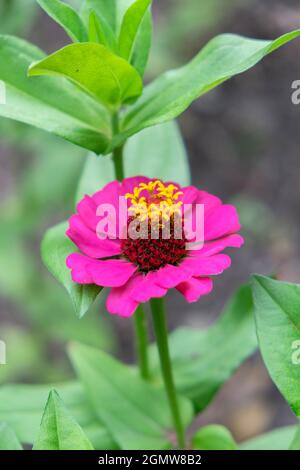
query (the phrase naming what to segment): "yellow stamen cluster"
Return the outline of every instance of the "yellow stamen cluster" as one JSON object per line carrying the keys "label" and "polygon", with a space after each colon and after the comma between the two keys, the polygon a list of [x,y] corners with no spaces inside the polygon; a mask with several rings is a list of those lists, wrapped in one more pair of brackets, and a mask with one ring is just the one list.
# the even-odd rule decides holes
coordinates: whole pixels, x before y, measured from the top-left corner
{"label": "yellow stamen cluster", "polygon": [[[147,183],[141,183],[133,189],[133,194],[129,193],[125,195],[126,199],[129,199],[131,203],[131,207],[129,209],[130,214],[138,218],[142,221],[148,219],[165,220],[169,220],[171,216],[177,213],[180,213],[180,208],[183,204],[181,201],[177,202],[180,195],[184,194],[180,191],[178,191],[179,188],[172,184],[164,185],[161,181],[158,180]],[[141,193],[146,192],[149,194],[141,196]]]}

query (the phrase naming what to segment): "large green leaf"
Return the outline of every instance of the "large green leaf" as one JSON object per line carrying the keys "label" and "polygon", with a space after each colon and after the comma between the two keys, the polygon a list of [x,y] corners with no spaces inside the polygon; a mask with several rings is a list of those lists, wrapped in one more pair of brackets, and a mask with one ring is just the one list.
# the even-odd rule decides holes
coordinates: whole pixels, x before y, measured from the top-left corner
{"label": "large green leaf", "polygon": [[126,12],[123,19],[120,31],[119,38],[118,46],[120,55],[126,60],[131,61],[134,46],[139,29],[145,15],[150,5],[152,0],[136,0],[129,8]]}
{"label": "large green leaf", "polygon": [[287,427],[279,428],[267,433],[246,441],[239,445],[239,450],[288,450],[296,432],[297,428],[296,426],[289,426]]}
{"label": "large green leaf", "polygon": [[253,277],[253,289],[255,304],[255,312],[258,338],[262,355],[269,372],[273,380],[289,404],[296,415],[300,417],[300,384],[299,363],[296,356],[300,338],[300,285],[276,281],[270,278],[257,275]]}
{"label": "large green leaf", "polygon": [[104,153],[109,145],[111,137],[110,117],[104,107],[66,79],[59,81],[52,77],[43,77],[27,78],[27,71],[30,64],[35,61],[42,59],[44,55],[42,51],[23,40],[9,36],[0,36],[0,78],[6,86],[6,105],[0,105],[0,116],[24,122],[58,135],[74,143],[97,153]]}
{"label": "large green leaf", "polygon": [[30,76],[46,75],[61,76],[69,79],[92,96],[96,98],[105,105],[112,108],[118,108],[121,104],[131,102],[141,95],[143,87],[142,81],[139,75],[135,70],[128,62],[114,54],[102,45],[94,43],[78,43],[69,45],[61,49],[47,57],[31,65],[28,72]]}
{"label": "large green leaf", "polygon": [[116,445],[108,432],[101,422],[96,418],[90,406],[81,384],[77,382],[69,382],[69,383],[50,385],[9,385],[0,387],[0,421],[6,422],[15,432],[20,441],[27,444],[32,444],[36,438],[39,428],[43,411],[50,389],[55,388],[61,397],[75,419],[80,425],[96,449],[115,449]]}
{"label": "large green leaf", "polygon": [[42,242],[41,249],[42,259],[49,270],[54,276],[67,290],[71,298],[75,310],[80,319],[85,313],[86,313],[95,300],[101,290],[101,287],[94,285],[80,285],[72,281],[70,271],[66,265],[66,259],[68,255],[77,251],[77,249],[73,243],[69,240],[65,234],[67,227],[67,223],[61,223],[47,231]]}
{"label": "large green leaf", "polygon": [[76,11],[69,5],[60,0],[37,0],[39,4],[46,12],[51,18],[64,28],[64,29],[74,42],[83,42],[88,40],[87,32],[83,23],[80,17]]}
{"label": "large green leaf", "polygon": [[0,451],[9,450],[22,450],[22,447],[13,430],[5,423],[0,423]]}
{"label": "large green leaf", "polygon": [[209,425],[202,428],[193,435],[192,441],[193,449],[206,450],[236,450],[237,446],[229,430],[222,426],[218,425]]}
{"label": "large green leaf", "polygon": [[33,450],[93,450],[93,447],[80,426],[69,412],[55,390],[52,390],[49,395],[43,415],[38,435],[33,446]]}
{"label": "large green leaf", "polygon": [[[71,347],[71,360],[85,388],[95,412],[99,418],[105,425],[121,448],[125,450],[138,449],[161,449],[170,448],[169,433],[172,428],[172,420],[164,390],[142,380],[135,371],[102,352],[92,348],[76,344]],[[190,422],[192,415],[191,404],[184,399],[180,399],[181,412],[186,426]]]}
{"label": "large green leaf", "polygon": [[[188,159],[182,138],[176,122],[170,122],[144,131],[138,134],[128,141],[125,147],[124,162],[126,177],[142,174],[152,178],[156,177],[169,181],[174,181],[187,186],[190,182],[190,173],[188,165]],[[79,200],[86,194],[92,194],[97,191],[110,181],[115,179],[113,163],[111,157],[107,157],[99,159],[94,154],[90,154],[87,160],[82,174],[77,193],[77,200]],[[153,142],[155,142],[155,149],[153,149]]]}
{"label": "large green leaf", "polygon": [[218,36],[211,40],[191,62],[181,68],[165,73],[146,87],[142,96],[136,103],[125,115],[123,121],[123,138],[138,132],[142,129],[174,118],[183,112],[193,101],[233,76],[242,73],[252,67],[268,54],[300,35],[300,29],[280,37],[274,41],[255,40],[235,35],[227,34]]}
{"label": "large green leaf", "polygon": [[[254,352],[257,346],[254,324],[252,299],[250,286],[246,285],[239,289],[227,306],[221,318],[211,327],[206,330],[199,330],[187,327],[180,328],[170,335],[170,349],[176,384],[179,392],[193,401],[197,410],[201,411],[207,406],[221,386],[227,381],[242,362]],[[152,346],[153,362],[155,372],[159,375],[159,363],[155,346]]]}

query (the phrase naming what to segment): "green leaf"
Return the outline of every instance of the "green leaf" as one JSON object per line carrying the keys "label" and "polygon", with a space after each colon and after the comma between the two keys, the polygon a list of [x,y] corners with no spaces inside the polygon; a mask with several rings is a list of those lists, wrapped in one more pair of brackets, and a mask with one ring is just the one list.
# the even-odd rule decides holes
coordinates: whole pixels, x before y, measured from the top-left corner
{"label": "green leaf", "polygon": [[[152,178],[161,178],[168,181],[175,181],[184,186],[190,184],[190,173],[188,163],[188,159],[182,138],[176,122],[171,122],[144,131],[130,139],[126,145],[124,151],[124,162],[126,177],[142,174]],[[79,184],[76,200],[78,201],[86,194],[93,194],[106,184],[115,179],[113,163],[111,157],[99,158],[92,154],[87,159]],[[153,151],[153,142],[155,142],[155,151]]]}
{"label": "green leaf", "polygon": [[300,387],[299,361],[300,351],[300,285],[276,281],[270,278],[257,275],[253,277],[253,291],[255,303],[255,312],[258,338],[261,351],[264,361],[273,380],[289,404],[296,415],[300,417],[300,397],[299,393]]}
{"label": "green leaf", "polygon": [[89,17],[89,41],[97,43],[102,44],[109,49],[115,51],[117,47],[116,44],[116,40],[114,34],[110,28],[105,22],[105,21],[100,19],[97,14],[92,10]]}
{"label": "green leaf", "polygon": [[247,70],[252,67],[268,54],[300,35],[300,29],[280,37],[274,41],[269,41],[250,39],[230,34],[219,35],[210,41],[191,62],[181,68],[165,73],[146,87],[142,96],[126,114],[123,119],[123,139],[145,128],[174,118],[186,110],[193,101],[230,78]]}
{"label": "green leaf", "polygon": [[88,17],[91,10],[95,11],[97,15],[107,23],[115,34],[117,36],[120,29],[123,17],[125,13],[134,1],[135,0],[85,0],[81,9],[81,13],[84,18]]}
{"label": "green leaf", "polygon": [[[142,380],[135,371],[102,352],[92,348],[77,344],[72,346],[70,353],[72,362],[85,388],[95,412],[99,418],[107,427],[118,444],[123,450],[156,449],[170,448],[170,444],[168,432],[172,427],[172,421],[164,390]],[[190,422],[192,415],[191,405],[187,400],[180,399],[181,412],[186,426]]]}
{"label": "green leaf", "polygon": [[97,43],[102,44],[106,47],[106,38],[101,23],[96,14],[94,11],[92,11],[89,18],[89,41]]}
{"label": "green leaf", "polygon": [[122,57],[130,62],[132,55],[136,39],[140,26],[147,11],[150,5],[152,0],[136,0],[129,8],[126,12],[123,19],[119,36],[118,44],[119,52]]}
{"label": "green leaf", "polygon": [[[111,19],[109,12],[112,5],[113,5],[114,1],[106,2],[106,7],[102,9],[103,0],[92,2],[86,0],[83,4],[81,11],[81,16],[88,27],[89,31],[89,41],[94,42],[105,45],[109,49],[113,52],[117,53],[117,39],[114,28]],[[111,14],[114,16],[114,13]]]}
{"label": "green leaf", "polygon": [[59,0],[37,0],[39,4],[53,20],[57,22],[67,33],[74,42],[84,42],[88,40],[87,32],[83,23],[81,19],[75,10],[69,5]]}
{"label": "green leaf", "polygon": [[[82,12],[83,18],[88,22],[91,11],[94,11],[100,21],[107,40],[111,49],[117,53],[117,44],[123,20],[126,13],[133,4],[135,0],[86,0],[83,5]],[[148,59],[150,51],[152,36],[152,16],[150,11],[147,11],[138,29],[135,42],[134,43],[131,62],[141,76],[143,76]]]}
{"label": "green leaf", "polygon": [[295,435],[290,447],[289,446],[289,450],[300,450],[300,427],[298,427]]}
{"label": "green leaf", "polygon": [[193,449],[206,450],[237,450],[237,445],[234,440],[229,430],[222,426],[218,425],[210,425],[205,427],[204,427],[195,433],[192,439],[192,443]]}
{"label": "green leaf", "polygon": [[[242,362],[254,352],[257,346],[254,324],[252,299],[250,286],[246,285],[239,289],[225,308],[224,312],[218,321],[211,327],[204,331],[188,327],[180,328],[169,336],[170,350],[177,388],[180,393],[192,400],[197,410],[201,411],[208,405],[221,386],[227,381]],[[159,375],[159,364],[156,347],[152,346],[152,359],[156,374]]]}
{"label": "green leaf", "polygon": [[108,432],[101,422],[96,418],[91,408],[83,389],[82,385],[77,382],[67,382],[69,383],[50,385],[9,385],[0,387],[0,421],[6,422],[15,432],[20,441],[27,444],[32,444],[37,436],[45,403],[49,394],[49,390],[53,388],[56,389],[74,418],[80,425],[96,449],[117,449],[116,445]]}
{"label": "green leaf", "polygon": [[37,438],[33,447],[33,450],[93,450],[93,446],[85,435],[82,429],[69,412],[55,390],[52,390],[49,395],[42,419],[40,429]]}
{"label": "green leaf", "polygon": [[123,59],[117,56],[100,44],[92,43],[70,44],[45,58],[31,65],[28,72],[30,76],[45,75],[51,75],[64,77],[69,79],[85,91],[108,107],[117,108],[123,103],[128,103],[134,101],[137,97],[141,95],[143,87],[142,81],[139,75],[131,65]]}
{"label": "green leaf", "polygon": [[246,441],[239,445],[239,450],[288,450],[298,427],[294,426],[289,426],[280,428]]}
{"label": "green leaf", "polygon": [[6,86],[6,105],[0,105],[0,116],[20,121],[40,128],[60,136],[74,143],[97,153],[104,153],[110,144],[111,136],[111,126],[109,114],[99,102],[91,98],[70,82],[48,77],[27,78],[27,71],[30,64],[34,61],[42,59],[45,55],[39,49],[20,39],[8,36],[0,36],[0,78]]}
{"label": "green leaf", "polygon": [[22,450],[22,447],[15,434],[11,428],[5,423],[0,423],[0,449],[1,451],[10,450]]}
{"label": "green leaf", "polygon": [[101,290],[101,287],[94,285],[80,285],[72,281],[70,271],[66,265],[66,259],[68,255],[77,251],[77,249],[73,243],[69,240],[65,234],[67,227],[67,223],[61,223],[47,231],[42,242],[41,249],[42,258],[46,266],[53,275],[67,290],[71,298],[75,310],[80,319],[85,313],[86,313],[97,297]]}
{"label": "green leaf", "polygon": [[131,63],[139,73],[143,77],[149,58],[152,40],[152,15],[150,11],[147,11],[143,19],[140,27],[137,33],[136,39],[132,55]]}

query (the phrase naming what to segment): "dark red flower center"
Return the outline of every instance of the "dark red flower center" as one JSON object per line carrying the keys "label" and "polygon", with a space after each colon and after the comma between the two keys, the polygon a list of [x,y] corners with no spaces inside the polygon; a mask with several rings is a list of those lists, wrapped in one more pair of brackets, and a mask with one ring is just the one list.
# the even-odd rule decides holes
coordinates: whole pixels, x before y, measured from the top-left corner
{"label": "dark red flower center", "polygon": [[[147,272],[157,270],[168,264],[174,265],[178,265],[181,260],[186,256],[186,240],[184,235],[180,238],[175,238],[174,219],[171,217],[169,231],[169,237],[165,238],[162,227],[157,228],[156,238],[151,238],[151,225],[149,223],[147,232],[144,237],[133,239],[129,237],[121,242],[122,251],[122,256],[131,262],[136,264],[141,272]],[[128,222],[130,223],[134,218],[130,218]]]}
{"label": "dark red flower center", "polygon": [[[181,217],[178,223],[178,215],[181,215],[181,209],[182,203],[178,198],[183,194],[176,185],[171,183],[166,185],[159,180],[140,183],[137,187],[133,188],[133,193],[128,193],[124,196],[130,200],[131,204],[129,210],[129,215],[127,229],[127,239],[122,239],[122,256],[131,262],[136,264],[141,272],[147,272],[157,270],[168,264],[177,265],[186,254],[186,241],[182,227],[182,222]],[[136,222],[136,228],[133,235],[131,227]],[[177,230],[179,225],[180,231]]]}

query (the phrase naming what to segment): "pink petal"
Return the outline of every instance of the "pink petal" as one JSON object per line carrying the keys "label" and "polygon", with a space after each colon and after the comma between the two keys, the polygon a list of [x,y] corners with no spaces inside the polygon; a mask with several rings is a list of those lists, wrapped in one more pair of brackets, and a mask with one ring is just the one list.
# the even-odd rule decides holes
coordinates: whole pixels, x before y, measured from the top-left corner
{"label": "pink petal", "polygon": [[97,210],[97,205],[93,199],[93,198],[87,195],[85,195],[83,199],[78,203],[76,207],[78,215],[79,215],[85,225],[89,228],[94,231],[96,231],[96,227],[99,220],[99,219],[96,214]]}
{"label": "pink petal", "polygon": [[155,282],[163,288],[167,289],[175,287],[180,283],[190,278],[191,274],[187,271],[181,268],[181,265],[177,266],[170,265],[166,265],[166,266],[162,268],[155,272]]}
{"label": "pink petal", "polygon": [[183,195],[178,199],[185,204],[203,204],[205,207],[205,212],[207,212],[213,208],[218,206],[222,204],[222,201],[217,197],[205,191],[199,191],[196,187],[192,186],[181,188]]}
{"label": "pink petal", "polygon": [[231,234],[240,230],[240,226],[237,212],[234,206],[228,205],[222,205],[211,210],[205,217],[205,224],[204,228],[205,232],[205,241],[210,240],[216,239],[225,236],[223,235]]}
{"label": "pink petal", "polygon": [[206,214],[212,209],[222,205],[222,201],[216,196],[209,193],[205,191],[199,191],[198,193],[198,197],[196,202],[199,204],[203,204],[205,207],[205,212]]}
{"label": "pink petal", "polygon": [[240,248],[244,243],[244,239],[240,235],[234,234],[235,235],[230,235],[212,242],[208,242],[204,244],[203,248],[199,250],[190,250],[189,253],[190,256],[211,256],[220,252],[229,247]]}
{"label": "pink petal", "polygon": [[[221,199],[207,192],[198,190],[193,187],[188,187],[188,191],[191,193],[190,200],[184,201],[184,205],[182,209],[184,210],[184,224],[185,234],[189,243],[195,242],[196,239],[199,244],[199,247],[202,247],[204,239],[205,227],[207,227],[207,218],[209,213],[222,205]],[[198,195],[195,195],[195,189],[196,189]],[[188,204],[193,206],[188,208]],[[197,207],[201,205],[204,207]],[[198,232],[196,236],[195,232]]]}
{"label": "pink petal", "polygon": [[188,281],[183,282],[176,287],[176,288],[185,298],[189,303],[197,302],[203,295],[207,295],[211,292],[213,287],[213,281],[209,278],[193,278]]}
{"label": "pink petal", "polygon": [[71,269],[71,276],[73,281],[80,284],[93,284],[94,282],[93,277],[88,269],[88,267],[91,261],[90,258],[84,256],[78,253],[73,253],[67,257],[66,262],[67,267]]}
{"label": "pink petal", "polygon": [[69,228],[66,233],[66,234],[77,247],[85,254],[91,257],[96,259],[114,256],[119,255],[121,251],[120,246],[119,240],[113,240],[107,239],[103,240],[99,239],[97,235],[94,231],[87,227],[83,221],[80,216],[75,214],[69,220]]}
{"label": "pink petal", "polygon": [[183,202],[183,204],[190,204],[194,203],[197,199],[199,195],[199,191],[196,187],[192,186],[186,186],[188,187],[181,188],[180,191],[184,192],[182,193],[184,194],[179,197],[179,200]]}
{"label": "pink petal", "polygon": [[148,178],[144,176],[137,176],[133,177],[125,178],[121,184],[121,192],[124,196],[127,193],[133,193],[134,188],[138,186],[139,186],[140,183],[143,183],[148,184],[151,180]]}
{"label": "pink petal", "polygon": [[135,301],[142,302],[146,302],[153,298],[158,298],[162,297],[167,294],[167,289],[160,286],[156,283],[157,276],[157,272],[151,272],[145,275],[141,274],[134,277],[131,284],[130,291],[130,295]]}
{"label": "pink petal", "polygon": [[[96,204],[95,200],[91,197],[86,195],[77,205],[77,212],[82,221],[86,226],[88,228],[95,233],[97,231],[97,227],[101,219],[105,218],[105,223],[109,217],[109,215],[112,222],[113,229],[108,235],[109,239],[115,240],[119,236],[118,229],[118,221],[119,207],[115,207],[114,204],[111,204],[111,211],[109,214],[106,206],[102,217],[99,212],[97,216],[98,208],[101,206]],[[105,203],[105,206],[110,205],[110,203]],[[106,231],[107,234],[107,228]]]}
{"label": "pink petal", "polygon": [[72,277],[73,281],[83,284],[94,284],[105,287],[118,287],[124,285],[137,269],[135,265],[123,260],[95,260],[87,257],[79,253],[74,253],[69,256],[66,261],[67,265],[72,271]]}
{"label": "pink petal", "polygon": [[139,304],[139,303],[131,298],[129,294],[131,283],[131,279],[125,286],[112,288],[109,294],[106,302],[106,306],[109,313],[118,315],[122,317],[129,317],[133,315],[135,311]]}
{"label": "pink petal", "polygon": [[[111,205],[113,226],[112,233],[109,233],[111,239],[113,239],[119,236],[119,213],[121,190],[121,184],[117,181],[113,181],[105,186],[102,190],[94,194],[92,198],[96,206],[96,213],[100,214],[99,210],[102,205]],[[102,217],[97,216],[97,225]],[[107,212],[103,217],[107,218]],[[96,232],[96,225],[95,230]]]}
{"label": "pink petal", "polygon": [[118,208],[119,202],[119,197],[121,194],[121,183],[118,181],[113,181],[109,183],[108,183],[104,188],[97,192],[93,194],[92,198],[97,206],[101,204],[112,204],[117,208]]}
{"label": "pink petal", "polygon": [[217,275],[222,273],[225,269],[229,268],[231,264],[231,260],[229,256],[223,254],[220,254],[209,257],[190,257],[183,260],[181,264],[181,268],[189,273],[194,276],[204,276]]}

